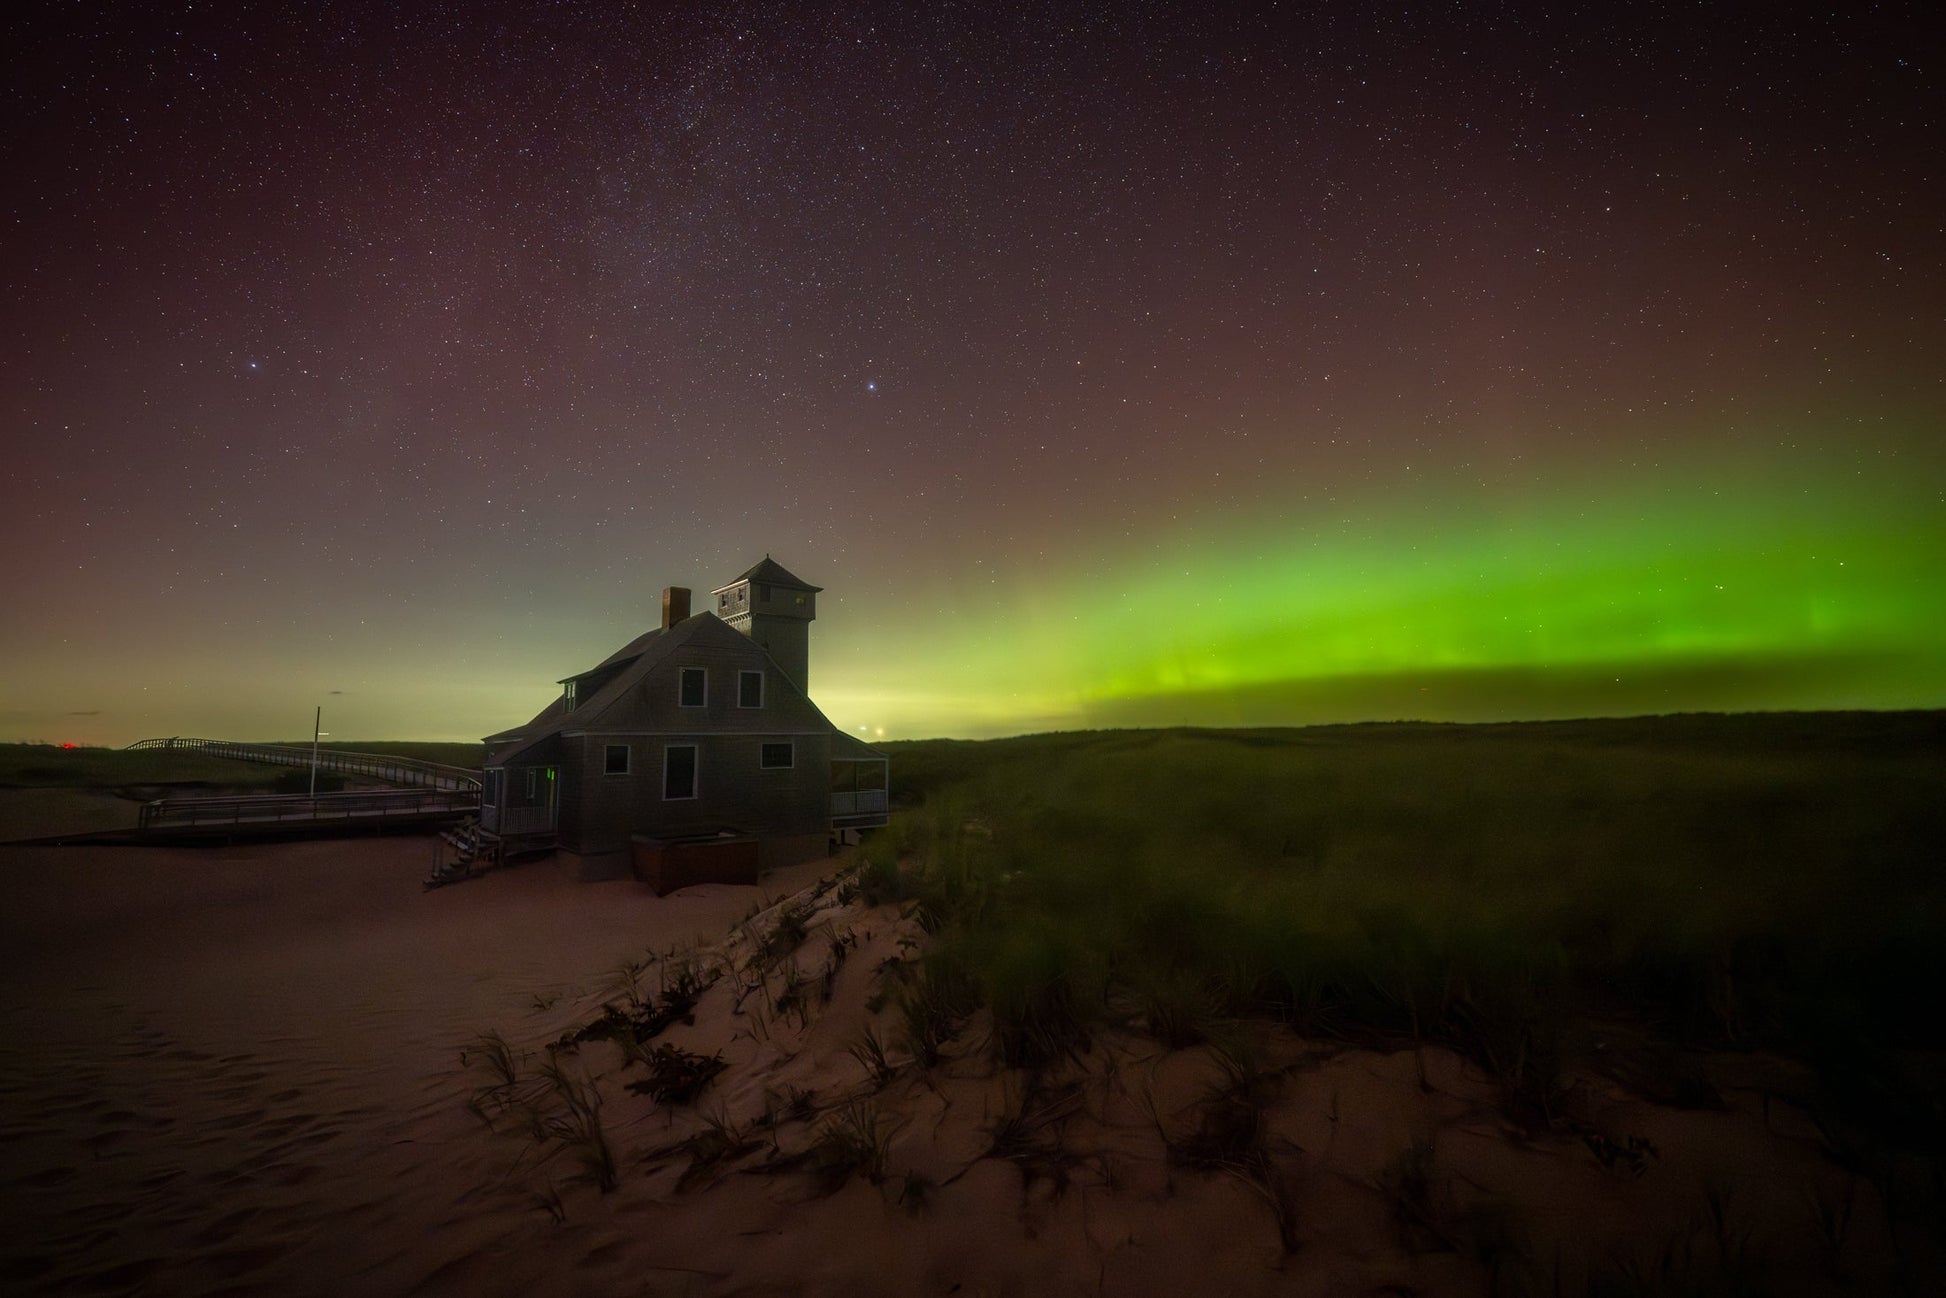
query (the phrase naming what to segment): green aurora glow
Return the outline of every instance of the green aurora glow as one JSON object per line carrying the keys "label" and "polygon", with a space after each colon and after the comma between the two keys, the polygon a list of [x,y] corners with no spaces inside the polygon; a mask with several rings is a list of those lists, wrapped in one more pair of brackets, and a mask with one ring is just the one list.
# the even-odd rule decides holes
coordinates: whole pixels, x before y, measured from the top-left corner
{"label": "green aurora glow", "polygon": [[1527,502],[1390,501],[1381,512],[1345,507],[1317,520],[1258,519],[1164,537],[1141,558],[1101,559],[962,593],[931,621],[878,639],[880,650],[833,655],[816,694],[837,721],[890,736],[996,733],[1093,725],[1278,724],[1404,717],[1463,720],[1733,708],[1918,707],[1946,705],[1946,607],[1934,575],[1946,541],[1936,485],[1885,471],[1868,476],[1826,463],[1784,480],[1754,481],[1734,466],[1694,467],[1672,488],[1668,469],[1619,490],[1553,491]]}

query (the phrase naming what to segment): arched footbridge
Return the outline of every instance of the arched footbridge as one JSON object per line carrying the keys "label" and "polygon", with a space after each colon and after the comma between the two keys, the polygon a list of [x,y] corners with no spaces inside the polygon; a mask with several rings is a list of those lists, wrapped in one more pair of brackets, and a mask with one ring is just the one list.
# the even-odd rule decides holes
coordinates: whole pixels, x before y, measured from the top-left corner
{"label": "arched footbridge", "polygon": [[479,812],[480,774],[467,769],[396,756],[294,746],[174,737],[143,740],[129,746],[133,750],[181,750],[234,760],[293,767],[316,769],[385,783],[396,787],[315,794],[230,796],[160,799],[143,804],[138,829],[146,835],[255,832],[292,832],[452,820]]}

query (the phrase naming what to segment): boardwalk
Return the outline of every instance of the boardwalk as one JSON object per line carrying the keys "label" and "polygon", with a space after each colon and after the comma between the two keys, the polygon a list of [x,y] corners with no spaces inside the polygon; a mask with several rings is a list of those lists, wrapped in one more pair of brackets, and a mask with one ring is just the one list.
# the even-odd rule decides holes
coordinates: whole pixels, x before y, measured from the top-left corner
{"label": "boardwalk", "polygon": [[210,756],[267,764],[309,768],[315,763],[317,770],[373,778],[404,787],[479,792],[480,780],[479,771],[389,755],[360,753],[329,749],[180,737],[141,740],[128,746],[132,750],[183,750],[200,752]]}
{"label": "boardwalk", "polygon": [[156,800],[141,807],[138,829],[145,835],[169,832],[208,832],[229,829],[289,829],[369,824],[376,827],[394,823],[449,820],[478,812],[478,792],[404,789],[301,795],[274,795]]}
{"label": "boardwalk", "polygon": [[317,770],[378,780],[405,787],[317,794],[261,795],[161,799],[143,805],[137,827],[144,837],[222,833],[287,833],[311,829],[336,830],[368,825],[377,830],[391,825],[446,821],[477,813],[481,804],[478,772],[409,758],[321,749],[204,739],[174,738],[145,740],[130,746],[139,749],[186,749],[229,759],[297,767],[316,766]]}

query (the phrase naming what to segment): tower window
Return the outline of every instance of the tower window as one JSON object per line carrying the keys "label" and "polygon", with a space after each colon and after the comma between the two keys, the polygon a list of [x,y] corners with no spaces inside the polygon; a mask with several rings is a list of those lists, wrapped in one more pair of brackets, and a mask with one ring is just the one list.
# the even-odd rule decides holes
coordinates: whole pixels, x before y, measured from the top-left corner
{"label": "tower window", "polygon": [[707,689],[707,669],[699,667],[684,667],[680,671],[679,706],[686,707],[702,707],[706,705]]}
{"label": "tower window", "polygon": [[763,707],[764,681],[763,671],[739,671],[739,708],[759,708]]}

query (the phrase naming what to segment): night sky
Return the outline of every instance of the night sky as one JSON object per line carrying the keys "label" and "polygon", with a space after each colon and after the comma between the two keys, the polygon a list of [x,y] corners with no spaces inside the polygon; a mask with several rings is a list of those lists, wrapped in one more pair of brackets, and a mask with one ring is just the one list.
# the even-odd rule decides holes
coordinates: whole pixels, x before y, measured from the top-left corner
{"label": "night sky", "polygon": [[1261,5],[320,5],[15,5],[5,18],[5,209],[0,739],[121,743],[159,734],[281,739],[308,733],[316,705],[334,738],[472,739],[514,724],[656,618],[660,587],[721,585],[767,554],[826,591],[812,638],[811,692],[839,726],[894,738],[1124,725],[1539,717],[1709,709],[1946,706],[1946,292],[1940,70],[1921,6],[1582,5]]}

